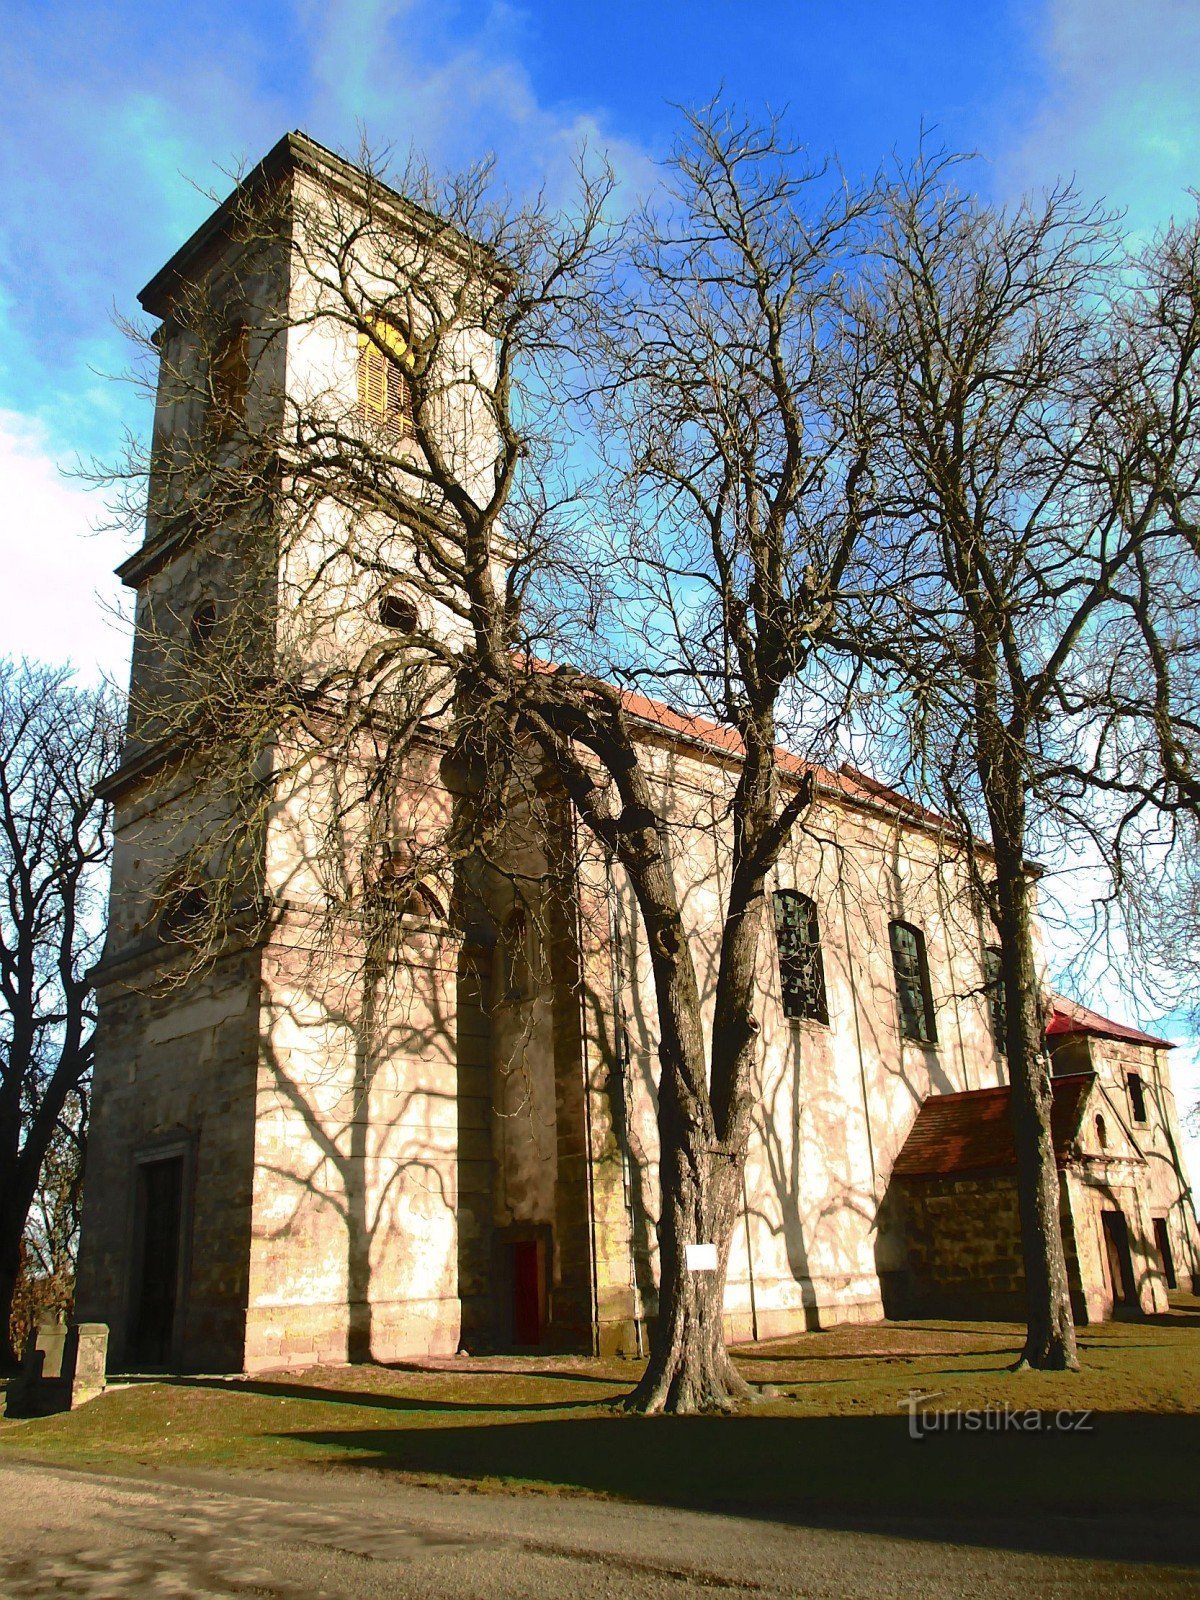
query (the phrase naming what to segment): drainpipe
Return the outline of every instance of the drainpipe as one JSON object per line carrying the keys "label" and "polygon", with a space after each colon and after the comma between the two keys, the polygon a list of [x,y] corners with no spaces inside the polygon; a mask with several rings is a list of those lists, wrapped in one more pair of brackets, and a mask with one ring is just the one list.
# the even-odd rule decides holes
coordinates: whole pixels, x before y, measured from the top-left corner
{"label": "drainpipe", "polygon": [[[744,1225],[747,1259],[748,1280],[751,1320],[752,1341],[757,1343],[759,1338],[750,1223],[749,1219],[747,1187],[744,1164],[741,1179]],[[799,1138],[798,1126],[793,1137]]]}
{"label": "drainpipe", "polygon": [[600,1356],[598,1273],[594,1181],[592,1165],[593,1147],[591,1104],[591,1079],[585,980],[584,975],[584,933],[581,899],[581,879],[577,813],[574,802],[568,798],[575,923],[578,966],[581,1062],[586,1146],[585,1155],[585,1183],[590,1249],[590,1315],[592,1355]]}
{"label": "drainpipe", "polygon": [[630,1116],[630,1087],[628,1033],[623,1001],[624,981],[622,933],[613,874],[613,854],[605,851],[605,875],[610,947],[611,1003],[614,1044],[614,1070],[620,1075],[621,1093],[621,1125],[617,1132],[622,1170],[623,1192],[630,1229],[629,1267],[637,1353],[640,1360],[644,1355],[643,1324],[644,1320],[636,1269],[637,1224],[631,1167]]}
{"label": "drainpipe", "polygon": [[954,1013],[955,1030],[964,1089],[973,1089],[970,1071],[968,1054],[965,1047],[957,983],[953,966],[954,951],[946,932],[949,922],[946,889],[942,873],[941,843],[936,876],[936,890],[939,912],[942,924],[942,935],[950,981],[950,996]]}
{"label": "drainpipe", "polygon": [[854,967],[845,884],[845,848],[837,839],[815,835],[821,842],[830,844],[837,854],[839,901],[846,953],[847,971],[851,994],[857,1054],[859,1066],[860,1086],[874,1199],[879,1202],[878,1180],[868,1094],[857,988],[854,976]]}

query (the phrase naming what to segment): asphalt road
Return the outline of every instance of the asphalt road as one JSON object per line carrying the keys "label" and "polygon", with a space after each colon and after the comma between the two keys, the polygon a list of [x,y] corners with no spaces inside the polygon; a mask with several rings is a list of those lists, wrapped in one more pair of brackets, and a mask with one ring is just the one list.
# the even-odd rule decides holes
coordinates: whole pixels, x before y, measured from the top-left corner
{"label": "asphalt road", "polygon": [[[100,1600],[212,1597],[228,1600],[352,1600],[386,1596],[391,1600],[491,1600],[499,1596],[540,1597],[681,1597],[705,1590],[730,1597],[867,1597],[889,1600],[893,1597],[1101,1597],[1200,1596],[1200,1570],[1013,1549],[1047,1535],[989,1525],[976,1528],[818,1529],[546,1494],[451,1493],[347,1474],[204,1474],[136,1479],[11,1464],[0,1465],[0,1596],[7,1600],[77,1597]],[[1086,1549],[1089,1530],[1075,1525],[1059,1543]]]}

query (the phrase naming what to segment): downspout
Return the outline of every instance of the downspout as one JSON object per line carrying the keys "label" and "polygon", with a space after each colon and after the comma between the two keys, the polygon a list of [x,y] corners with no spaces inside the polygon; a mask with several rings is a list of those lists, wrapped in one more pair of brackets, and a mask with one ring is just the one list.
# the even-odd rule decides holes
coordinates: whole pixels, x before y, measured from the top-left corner
{"label": "downspout", "polygon": [[[748,1206],[748,1196],[744,1164],[741,1179],[743,1211],[751,1320],[752,1341],[758,1343],[759,1337],[753,1263],[752,1245]],[[799,1138],[798,1127],[793,1137]]]}
{"label": "downspout", "polygon": [[957,983],[953,966],[954,950],[946,934],[949,920],[947,906],[945,885],[942,872],[942,859],[939,845],[938,867],[936,874],[936,889],[939,913],[941,918],[943,942],[946,954],[947,966],[951,982],[951,1001],[953,1006],[955,1027],[963,1085],[969,1091],[972,1087],[968,1054],[965,1047]]}
{"label": "downspout", "polygon": [[829,843],[837,853],[839,901],[846,953],[847,973],[850,986],[865,1128],[874,1200],[878,1202],[878,1175],[876,1165],[865,1066],[857,988],[855,980],[845,884],[845,850],[839,840],[816,835],[823,842]]}
{"label": "downspout", "polygon": [[628,1033],[623,1001],[624,979],[622,934],[613,873],[613,857],[611,851],[605,851],[605,875],[610,947],[611,1010],[614,1041],[614,1070],[619,1074],[621,1099],[621,1125],[617,1133],[622,1169],[623,1193],[629,1224],[630,1241],[629,1258],[629,1277],[634,1316],[636,1348],[639,1359],[644,1356],[643,1323],[644,1319],[636,1268],[637,1223],[631,1167],[630,1100]]}
{"label": "downspout", "polygon": [[590,1249],[590,1317],[592,1356],[600,1356],[599,1304],[593,1159],[593,1139],[591,1105],[591,1079],[586,998],[586,984],[584,980],[584,932],[581,899],[581,879],[577,813],[574,802],[568,798],[577,958],[578,962],[578,990],[582,1081],[585,1129],[585,1183]]}

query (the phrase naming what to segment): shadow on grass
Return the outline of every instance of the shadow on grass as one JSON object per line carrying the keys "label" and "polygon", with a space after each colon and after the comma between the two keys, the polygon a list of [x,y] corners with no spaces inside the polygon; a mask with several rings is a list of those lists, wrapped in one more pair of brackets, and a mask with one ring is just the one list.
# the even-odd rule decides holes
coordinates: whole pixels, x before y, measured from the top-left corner
{"label": "shadow on grass", "polygon": [[913,1440],[907,1417],[793,1418],[778,1415],[637,1419],[609,1416],[534,1420],[477,1427],[391,1428],[291,1433],[281,1437],[344,1453],[347,1465],[479,1483],[486,1481],[574,1489],[661,1506],[717,1511],[768,1520],[871,1529],[915,1537],[1143,1562],[1200,1562],[1200,1539],[1195,1528],[1197,1419],[1190,1416],[1107,1414],[1090,1417],[1090,1431],[1056,1430],[1054,1413],[1044,1413],[1038,1431],[938,1432]]}
{"label": "shadow on grass", "polygon": [[[234,1395],[249,1394],[402,1412],[427,1413],[536,1413],[591,1409],[607,1402],[608,1396],[531,1402],[523,1398],[494,1400],[448,1399],[432,1396],[405,1396],[375,1391],[316,1386],[306,1383],[292,1383],[257,1380],[208,1378],[183,1376],[167,1380],[171,1387],[213,1390]],[[625,1392],[620,1384],[606,1380],[606,1387],[615,1395]],[[490,1379],[494,1389],[498,1374],[478,1375]],[[580,1381],[595,1385],[602,1380],[585,1378]]]}
{"label": "shadow on grass", "polygon": [[[629,1371],[616,1376],[573,1369],[543,1369],[539,1367],[513,1367],[488,1364],[489,1357],[469,1358],[472,1364],[461,1367],[449,1366],[433,1366],[422,1362],[393,1361],[376,1363],[380,1370],[429,1376],[469,1379],[480,1378],[490,1380],[514,1378],[534,1379],[540,1382],[565,1382],[618,1385],[627,1381],[631,1387],[643,1368],[631,1359],[628,1363]],[[598,1358],[579,1354],[576,1358],[581,1364],[598,1365]]]}
{"label": "shadow on grass", "polygon": [[[732,1353],[738,1366],[757,1364],[841,1364],[854,1368],[873,1363],[935,1359],[972,1358],[995,1358],[998,1371],[1010,1360],[1015,1360],[1020,1351],[1020,1345],[983,1350],[955,1348],[948,1349],[916,1347],[892,1350],[882,1348],[859,1352],[842,1352],[826,1353],[818,1349],[788,1353],[750,1352],[740,1346]],[[981,1368],[969,1370],[993,1370]]]}

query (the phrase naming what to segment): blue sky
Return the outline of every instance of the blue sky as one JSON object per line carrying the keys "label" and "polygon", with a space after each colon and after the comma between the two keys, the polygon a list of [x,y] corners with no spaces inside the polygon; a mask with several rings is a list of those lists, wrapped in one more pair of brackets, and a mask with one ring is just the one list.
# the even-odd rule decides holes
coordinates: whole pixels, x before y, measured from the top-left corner
{"label": "blue sky", "polygon": [[136,311],[135,292],[209,210],[204,189],[229,187],[224,172],[259,157],[288,128],[302,127],[328,145],[415,144],[437,165],[460,165],[494,149],[511,188],[560,184],[581,137],[607,149],[631,184],[642,182],[672,133],[675,103],[700,103],[719,91],[747,107],[788,108],[793,133],[818,153],[836,153],[852,173],[871,169],[892,150],[912,150],[922,124],[955,148],[978,151],[977,185],[1002,200],[1074,174],[1085,192],[1128,209],[1130,230],[1144,232],[1188,205],[1187,184],[1200,182],[1200,5],[1194,0],[920,0],[674,0],[493,4],[480,0],[212,0],[168,6],[3,0],[0,111],[0,653],[25,653],[124,675],[128,639],[107,615],[119,597],[110,569],[125,551],[118,535],[101,531],[104,507],[61,471],[78,456],[114,459],[124,427],[143,432],[150,420],[139,392],[115,380],[127,357],[111,313]]}
{"label": "blue sky", "polygon": [[851,173],[870,169],[892,149],[910,150],[923,124],[955,147],[980,152],[976,182],[999,198],[1075,173],[1085,190],[1129,208],[1131,228],[1148,229],[1184,203],[1187,181],[1200,178],[1200,5],[1174,0],[982,0],[970,6],[943,0],[690,0],[522,5],[471,0],[244,0],[161,6],[5,0],[0,95],[0,531],[7,579],[0,597],[0,648],[121,669],[127,646],[94,598],[116,596],[107,573],[122,551],[114,534],[84,537],[103,509],[58,470],[79,454],[112,459],[124,427],[145,428],[145,408],[136,392],[114,380],[126,357],[110,313],[135,310],[135,292],[207,211],[206,188],[227,186],[223,173],[262,154],[286,128],[302,127],[332,146],[353,146],[363,128],[374,143],[416,144],[438,165],[461,164],[492,148],[513,188],[559,183],[581,137],[606,147],[633,184],[641,181],[671,135],[675,103],[699,103],[720,90],[749,107],[788,108],[794,132],[816,152],[836,152]]}

